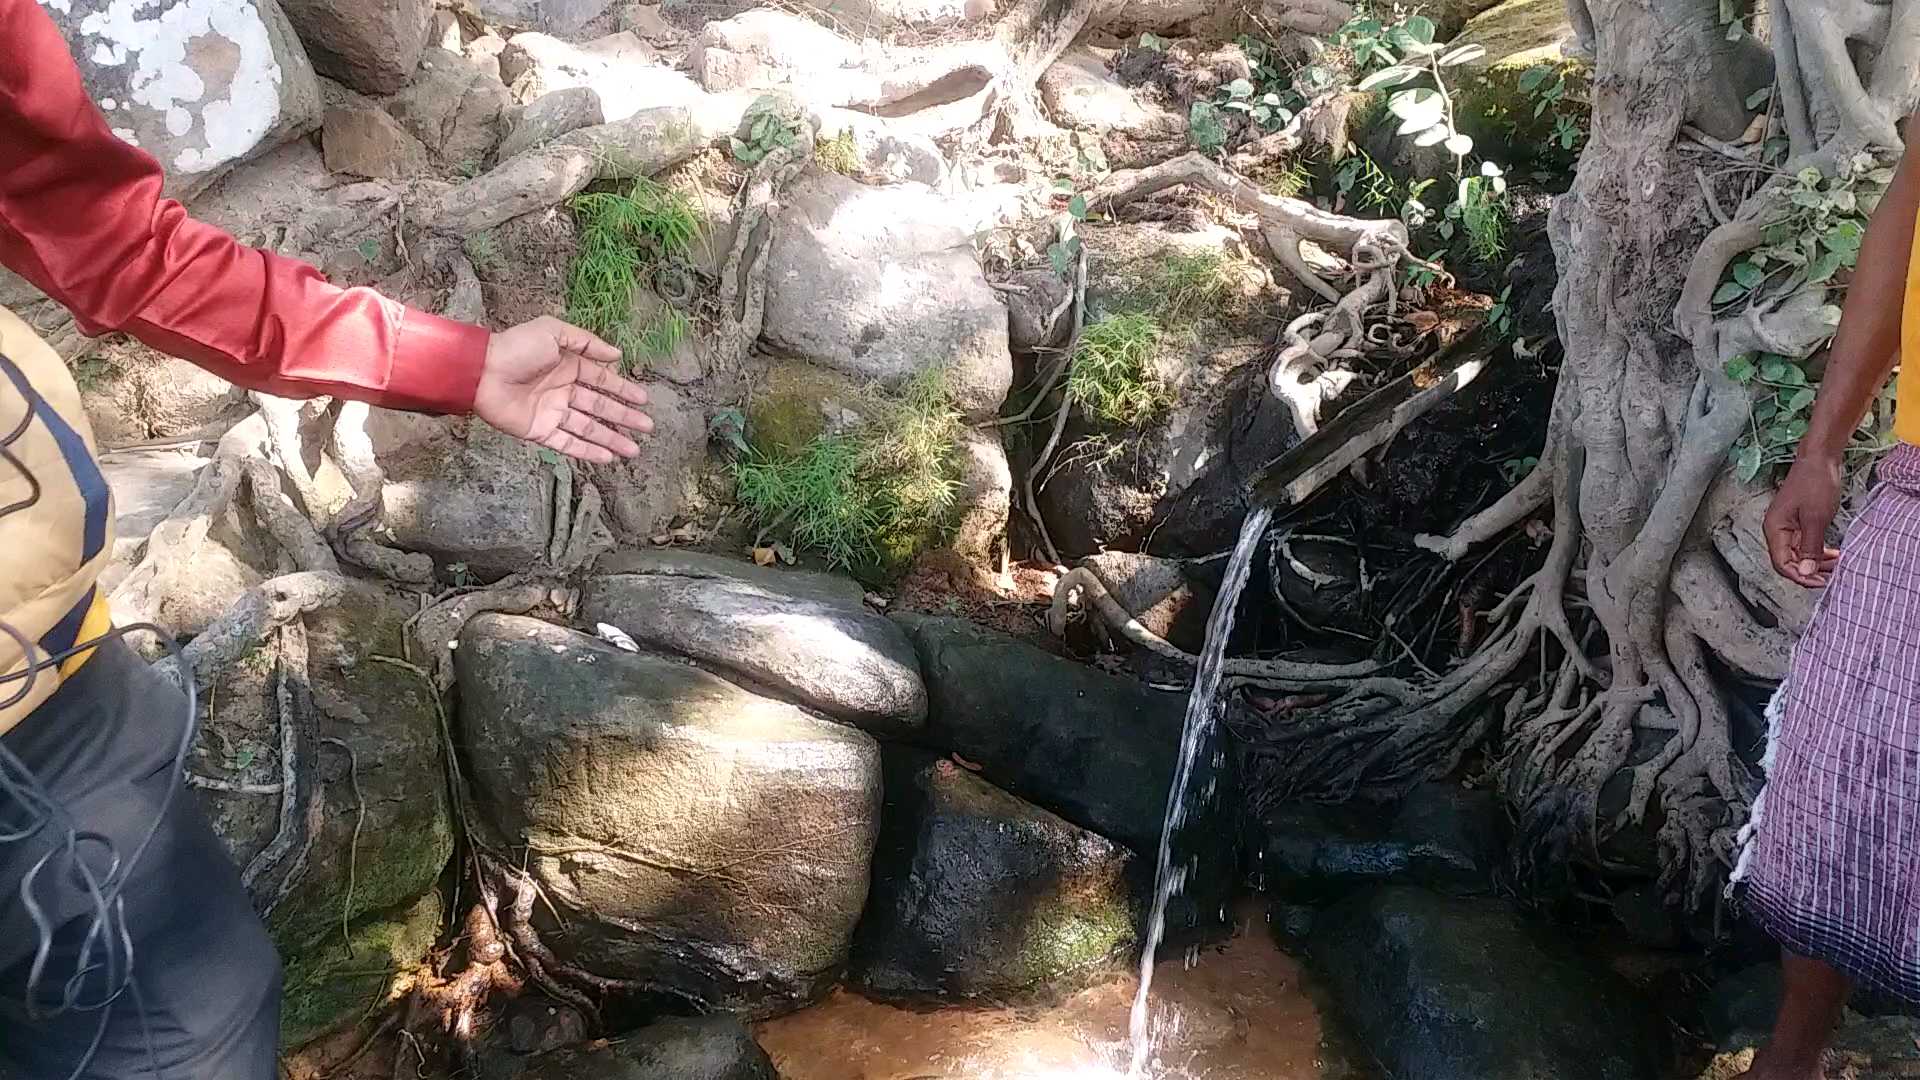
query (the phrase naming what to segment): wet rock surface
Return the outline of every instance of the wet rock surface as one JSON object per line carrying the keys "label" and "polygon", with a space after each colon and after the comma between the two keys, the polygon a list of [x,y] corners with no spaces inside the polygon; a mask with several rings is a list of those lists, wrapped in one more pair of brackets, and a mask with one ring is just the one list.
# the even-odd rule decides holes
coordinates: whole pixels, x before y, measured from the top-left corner
{"label": "wet rock surface", "polygon": [[1411,886],[1389,885],[1318,914],[1309,937],[1309,954],[1329,986],[1342,1018],[1393,1077],[1409,1080],[1649,1080],[1663,1076],[1668,1054],[1664,1023],[1620,978],[1529,923],[1510,905],[1492,900],[1445,897]]}
{"label": "wet rock surface", "polygon": [[856,985],[883,997],[934,998],[1018,995],[1043,989],[1062,978],[1119,958],[1135,938],[1135,896],[1142,879],[1131,853],[1116,844],[997,789],[950,760],[910,751],[890,751],[886,758],[886,801],[869,906],[855,937],[849,974]]}
{"label": "wet rock surface", "polygon": [[535,1059],[518,1080],[780,1080],[771,1062],[739,1020],[724,1016],[662,1021],[589,1049],[564,1051]]}
{"label": "wet rock surface", "polygon": [[1396,808],[1351,804],[1339,806],[1291,805],[1274,810],[1258,827],[1252,866],[1257,879],[1274,895],[1289,901],[1325,902],[1366,885],[1416,885],[1451,894],[1489,893],[1502,851],[1500,838],[1506,826],[1492,793],[1430,783],[1416,788]]}

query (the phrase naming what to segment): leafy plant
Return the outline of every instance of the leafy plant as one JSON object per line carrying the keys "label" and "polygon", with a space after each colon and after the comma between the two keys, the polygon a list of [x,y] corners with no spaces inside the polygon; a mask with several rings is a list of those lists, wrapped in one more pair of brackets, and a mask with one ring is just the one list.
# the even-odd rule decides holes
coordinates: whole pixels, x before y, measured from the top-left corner
{"label": "leafy plant", "polygon": [[[1868,219],[1893,179],[1893,170],[1864,152],[1842,165],[1831,178],[1815,168],[1804,169],[1781,192],[1781,209],[1764,230],[1761,244],[1730,264],[1711,301],[1722,310],[1751,303],[1763,293],[1788,293],[1808,284],[1824,287],[1836,284],[1839,277],[1856,266]],[[1838,326],[1839,310],[1836,304],[1822,311],[1829,325]]]}
{"label": "leafy plant", "polygon": [[1189,140],[1195,148],[1207,153],[1213,153],[1223,148],[1227,142],[1228,134],[1219,107],[1209,102],[1196,100],[1189,108]]}
{"label": "leafy plant", "polygon": [[[1497,175],[1469,177],[1461,182],[1455,202],[1448,207],[1447,213],[1450,220],[1457,220],[1466,238],[1469,250],[1473,257],[1483,263],[1492,263],[1504,254],[1508,211],[1500,196],[1504,193],[1504,180]],[[1451,230],[1443,224],[1443,236],[1450,236]]]}
{"label": "leafy plant", "polygon": [[851,431],[819,435],[789,457],[747,450],[734,465],[737,499],[764,535],[777,532],[790,538],[792,547],[815,552],[833,566],[843,568],[883,567],[902,563],[926,537],[946,526],[957,487],[952,451],[963,424],[951,404],[943,371],[932,371],[914,379],[895,396],[876,395],[861,408],[862,423]]}
{"label": "leafy plant", "polygon": [[[1553,124],[1541,140],[1536,125],[1530,129],[1529,139],[1538,140],[1537,149],[1547,160],[1563,160],[1585,142],[1586,133],[1578,117],[1584,114],[1569,97],[1566,69],[1561,65],[1537,64],[1520,73],[1515,85],[1525,100],[1532,103],[1531,118],[1537,121],[1551,114]],[[1517,140],[1522,136],[1522,124],[1509,116],[1505,123],[1506,130]]]}
{"label": "leafy plant", "polygon": [[1508,284],[1502,291],[1490,309],[1488,315],[1488,323],[1493,329],[1496,335],[1502,338],[1509,338],[1513,336],[1515,324],[1515,311],[1511,297],[1512,285]]}
{"label": "leafy plant", "polygon": [[1114,425],[1135,426],[1155,419],[1171,405],[1171,393],[1153,364],[1162,332],[1161,324],[1152,316],[1141,313],[1110,314],[1085,327],[1068,374],[1068,397],[1094,419]]}
{"label": "leafy plant", "polygon": [[[1806,431],[1818,388],[1805,361],[1773,353],[1743,353],[1726,362],[1725,372],[1734,382],[1753,388],[1756,394],[1748,429],[1736,443],[1732,453],[1736,474],[1743,483],[1769,478],[1792,461]],[[1854,433],[1849,450],[1855,452],[1878,452],[1891,447],[1895,389],[1891,381],[1881,392]]]}
{"label": "leafy plant", "polygon": [[822,167],[845,176],[857,178],[863,171],[857,146],[851,129],[844,129],[832,139],[817,141],[815,149],[815,159]]}
{"label": "leafy plant", "polygon": [[763,97],[749,107],[743,119],[744,138],[737,135],[730,138],[731,155],[741,164],[750,167],[757,164],[776,148],[794,149],[799,145],[797,127],[783,115],[776,100],[771,97]]}
{"label": "leafy plant", "polygon": [[[1067,277],[1077,264],[1082,246],[1082,240],[1070,225],[1059,230],[1059,237],[1047,249],[1049,261],[1056,273]],[[1086,220],[1090,209],[1084,193],[1074,193],[1069,200],[1066,210],[1069,220],[1075,225]],[[1056,181],[1056,190],[1071,191],[1073,187],[1068,180]]]}
{"label": "leafy plant", "polygon": [[1511,487],[1530,474],[1538,465],[1538,457],[1532,455],[1509,459],[1501,463],[1500,471],[1506,484]]}
{"label": "leafy plant", "polygon": [[745,455],[750,451],[746,438],[746,419],[744,411],[736,407],[718,410],[710,420],[708,426],[708,438],[729,447],[736,455]]}
{"label": "leafy plant", "polygon": [[1332,178],[1336,190],[1343,196],[1350,197],[1361,207],[1378,211],[1389,211],[1405,202],[1408,194],[1401,191],[1395,178],[1380,168],[1375,160],[1366,151],[1355,148],[1335,169]]}

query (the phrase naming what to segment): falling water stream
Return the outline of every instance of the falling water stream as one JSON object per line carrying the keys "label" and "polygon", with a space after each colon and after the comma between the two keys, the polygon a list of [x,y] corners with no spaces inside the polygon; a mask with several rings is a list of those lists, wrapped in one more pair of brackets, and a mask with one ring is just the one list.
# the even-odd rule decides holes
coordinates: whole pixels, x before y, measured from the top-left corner
{"label": "falling water stream", "polygon": [[1150,993],[1157,951],[1163,938],[1169,904],[1187,881],[1189,868],[1174,866],[1174,840],[1187,818],[1197,759],[1207,743],[1221,712],[1219,692],[1227,646],[1237,613],[1238,601],[1249,576],[1252,560],[1271,518],[1271,510],[1258,507],[1245,520],[1210,616],[1185,717],[1177,767],[1169,794],[1157,862],[1155,895],[1141,965],[1140,982],[1130,1016],[1131,1061],[1127,1077],[1142,1077],[1152,1047],[1149,1020]]}

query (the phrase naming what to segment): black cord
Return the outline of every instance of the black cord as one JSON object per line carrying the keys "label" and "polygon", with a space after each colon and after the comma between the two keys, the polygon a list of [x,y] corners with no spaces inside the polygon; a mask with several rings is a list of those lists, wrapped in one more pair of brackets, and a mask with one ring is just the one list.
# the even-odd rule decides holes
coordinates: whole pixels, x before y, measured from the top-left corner
{"label": "black cord", "polygon": [[[49,655],[14,626],[0,618],[0,644],[10,637],[25,665],[20,670],[0,675],[0,687],[18,681],[18,689],[0,699],[0,712],[29,699],[42,672],[134,632],[152,632],[183,673],[186,713],[162,803],[138,844],[124,857],[112,839],[97,832],[80,830],[27,765],[0,741],[0,846],[27,843],[53,829],[60,833],[21,878],[18,891],[22,906],[35,927],[37,942],[20,1006],[35,1023],[74,1013],[99,1013],[100,1021],[69,1077],[78,1080],[92,1062],[104,1040],[114,1006],[127,996],[138,1014],[153,1075],[162,1075],[144,1000],[135,981],[135,949],[122,891],[133,877],[181,791],[198,727],[197,689],[179,643],[163,629],[148,623],[122,627]],[[54,983],[60,973],[49,970],[58,927],[48,913],[55,890],[73,888],[83,892],[90,912],[72,973]],[[26,410],[20,421],[0,438],[0,463],[11,467],[27,484],[26,497],[0,507],[0,520],[38,504],[43,490],[39,480],[12,450],[38,416],[36,395],[22,392]],[[55,859],[64,857],[69,869],[66,881],[57,873],[42,877]],[[98,977],[98,994],[89,998],[87,986]],[[11,373],[18,370],[0,354],[0,364]],[[85,855],[94,855],[103,869],[90,865]]]}
{"label": "black cord", "polygon": [[[36,930],[37,946],[21,1004],[28,1016],[37,1022],[73,1013],[99,1013],[101,1018],[91,1042],[69,1077],[77,1080],[91,1062],[103,1040],[114,1005],[130,995],[145,1027],[148,1015],[134,980],[135,950],[121,892],[145,856],[184,784],[184,774],[198,731],[197,689],[187,668],[182,647],[166,630],[152,624],[136,624],[119,628],[28,664],[23,670],[0,676],[0,683],[24,679],[27,693],[41,671],[55,668],[68,659],[137,632],[152,632],[184,673],[186,716],[170,770],[170,779],[160,807],[139,843],[124,859],[111,839],[95,832],[78,830],[27,766],[6,746],[0,743],[0,808],[12,804],[26,808],[26,820],[12,827],[0,826],[0,844],[25,842],[62,820],[65,831],[27,871],[19,886],[19,897]],[[57,926],[47,915],[47,891],[63,885],[53,877],[42,887],[41,876],[54,858],[65,855],[72,877],[65,885],[82,890],[88,901],[90,921],[72,971],[59,985],[58,995],[50,995],[49,967]],[[30,658],[38,651],[14,627],[0,620],[0,632],[12,637]],[[87,982],[102,974],[103,991],[94,999],[87,998]],[[96,849],[105,872],[99,872],[82,857],[84,849]],[[154,1076],[162,1075],[149,1030],[148,1052]]]}

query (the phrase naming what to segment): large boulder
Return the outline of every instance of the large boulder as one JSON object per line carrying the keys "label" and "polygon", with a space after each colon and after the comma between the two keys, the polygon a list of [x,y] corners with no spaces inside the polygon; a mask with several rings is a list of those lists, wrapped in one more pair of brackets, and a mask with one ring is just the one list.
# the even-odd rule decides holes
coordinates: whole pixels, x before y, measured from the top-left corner
{"label": "large boulder", "polygon": [[517,1080],[779,1080],[772,1062],[737,1018],[722,1015],[688,1019],[668,1019],[584,1049],[558,1052],[538,1058]]}
{"label": "large boulder", "polygon": [[1494,872],[1501,857],[1505,821],[1492,793],[1438,783],[1417,786],[1397,807],[1377,807],[1356,803],[1333,807],[1293,803],[1273,809],[1260,821],[1253,869],[1264,889],[1284,900],[1325,902],[1367,885],[1412,884],[1450,893],[1469,894],[1491,892]]}
{"label": "large boulder", "polygon": [[554,467],[521,442],[476,421],[460,429],[451,425],[429,427],[426,437],[381,460],[387,471],[384,521],[399,548],[431,554],[440,564],[459,566],[479,578],[494,579],[527,569],[546,558],[553,531]]}
{"label": "large boulder", "polygon": [[1036,991],[1125,953],[1135,938],[1134,859],[1126,849],[998,789],[948,760],[911,752],[891,752],[887,760],[886,803],[870,902],[855,939],[850,975],[861,988],[888,997],[1000,997]]}
{"label": "large boulder", "polygon": [[118,136],[156,156],[167,172],[166,193],[183,198],[202,190],[231,165],[311,130],[320,120],[322,105],[318,83],[306,53],[276,0],[238,0],[226,4],[201,0],[153,0],[138,5],[121,0],[64,0],[43,5],[69,44],[89,92]]}
{"label": "large boulder", "polygon": [[622,32],[578,45],[543,33],[531,32],[512,36],[501,55],[501,74],[517,100],[527,104],[557,90],[586,86],[597,92],[607,122],[625,120],[644,108],[690,104],[703,96],[698,84],[662,62],[656,50],[631,32]]}
{"label": "large boulder", "polygon": [[1412,887],[1396,886],[1376,890],[1322,914],[1315,922],[1308,950],[1347,1023],[1391,1075],[1402,1080],[1650,1080],[1665,1075],[1666,1035],[1660,1016],[1616,975],[1528,924],[1513,906],[1500,901],[1447,898]]}
{"label": "large boulder", "polygon": [[433,0],[281,0],[287,15],[319,72],[366,94],[391,94],[406,85],[423,50],[434,11]]}
{"label": "large boulder", "polygon": [[604,123],[605,117],[597,91],[589,87],[572,87],[549,92],[511,115],[508,133],[497,149],[501,161],[575,130]]}
{"label": "large boulder", "polygon": [[627,561],[634,571],[590,580],[583,591],[581,614],[584,622],[615,624],[640,643],[676,653],[885,738],[909,735],[925,723],[927,704],[914,648],[898,625],[857,600],[828,599],[815,592],[785,588],[759,567],[717,558],[693,568],[685,556],[654,556],[638,553]]}
{"label": "large boulder", "polygon": [[612,6],[612,0],[474,0],[474,9],[489,22],[568,36],[582,29]]}
{"label": "large boulder", "polygon": [[[353,582],[336,604],[305,616],[304,672],[297,653],[266,646],[226,670],[208,695],[195,773],[231,786],[263,785],[280,782],[281,671],[294,685],[294,720],[308,727],[298,767],[313,773],[321,812],[293,886],[273,909],[267,924],[289,967],[289,1039],[315,1034],[358,1015],[385,990],[385,979],[416,964],[436,937],[439,905],[426,914],[417,907],[431,892],[453,853],[454,833],[442,766],[443,746],[433,688],[416,674],[375,658],[403,656],[407,619],[418,609],[406,597],[369,583]],[[216,790],[198,792],[216,831],[243,867],[272,843],[280,829],[280,799],[259,792]],[[287,878],[275,871],[256,883],[257,899],[273,900]],[[350,959],[341,954],[353,941],[365,945]]]}
{"label": "large boulder", "polygon": [[[979,764],[983,778],[1080,826],[1116,840],[1142,856],[1158,853],[1183,731],[1187,696],[1162,692],[1047,653],[1030,645],[955,618],[900,614],[920,653],[931,704],[924,742]],[[1221,736],[1216,730],[1214,745],[1202,748],[1186,826],[1176,839],[1176,865],[1193,865],[1183,896],[1168,918],[1173,930],[1211,928],[1238,879],[1232,813],[1237,801],[1237,776],[1232,755],[1218,754]]]}
{"label": "large boulder", "polygon": [[944,367],[956,406],[974,420],[994,415],[1013,383],[1006,309],[988,283],[947,199],[919,183],[869,187],[826,170],[812,169],[792,183],[773,226],[768,256],[766,314],[761,340],[771,351],[808,360],[859,379],[897,385],[928,369]]}
{"label": "large boulder", "polygon": [[422,53],[412,84],[386,104],[392,116],[440,160],[467,174],[477,173],[487,161],[505,132],[508,110],[514,105],[511,95],[496,73],[462,55],[435,46]]}
{"label": "large boulder", "polygon": [[519,857],[560,914],[563,926],[545,928],[548,941],[573,962],[600,975],[630,979],[711,1007],[762,1016],[800,1005],[829,989],[842,965],[868,890],[868,868],[879,823],[881,774],[878,747],[868,735],[745,690],[682,662],[651,653],[630,654],[598,640],[525,617],[485,616],[467,624],[456,653],[461,729],[478,824]]}
{"label": "large boulder", "polygon": [[773,88],[809,78],[809,72],[830,72],[857,64],[860,48],[821,24],[787,11],[757,7],[727,19],[706,23],[689,53],[690,68],[703,87],[712,92]]}

